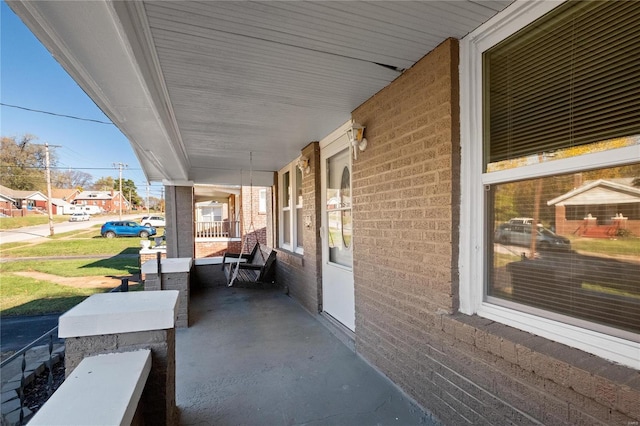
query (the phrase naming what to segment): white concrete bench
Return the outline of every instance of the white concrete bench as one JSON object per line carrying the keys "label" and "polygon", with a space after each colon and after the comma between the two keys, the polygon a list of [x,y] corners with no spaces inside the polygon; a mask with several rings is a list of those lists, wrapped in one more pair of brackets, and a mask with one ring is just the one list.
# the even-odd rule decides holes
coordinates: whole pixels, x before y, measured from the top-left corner
{"label": "white concrete bench", "polygon": [[88,357],[82,360],[60,387],[30,421],[29,425],[42,426],[63,425],[67,426],[112,425],[130,425],[134,417],[151,368],[151,351],[147,349],[129,352],[107,354]]}

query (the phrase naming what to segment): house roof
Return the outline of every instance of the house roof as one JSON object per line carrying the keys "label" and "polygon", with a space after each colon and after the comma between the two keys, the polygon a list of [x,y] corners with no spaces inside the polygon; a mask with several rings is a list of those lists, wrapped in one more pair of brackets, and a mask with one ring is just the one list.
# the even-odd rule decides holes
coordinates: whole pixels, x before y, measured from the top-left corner
{"label": "house roof", "polygon": [[119,195],[119,191],[83,191],[76,196],[75,200],[111,200]]}
{"label": "house roof", "polygon": [[615,204],[640,203],[640,188],[631,186],[632,179],[627,179],[609,180],[599,179],[599,180],[588,182],[577,188],[547,202],[547,206],[556,205],[560,206],[567,205],[596,205]]}
{"label": "house roof", "polygon": [[0,199],[3,201],[15,202],[15,199],[7,195],[0,193]]}
{"label": "house roof", "polygon": [[52,188],[51,190],[51,194],[52,198],[58,198],[56,199],[66,200],[73,199],[73,197],[81,192],[81,191],[76,188],[68,189],[70,188]]}
{"label": "house roof", "polygon": [[0,194],[7,196],[15,200],[22,199],[41,200],[45,200],[48,198],[44,194],[39,191],[28,190],[14,190],[4,186],[0,185]]}
{"label": "house roof", "polygon": [[51,201],[52,204],[58,206],[71,206],[72,204],[65,200],[58,198],[52,198]]}
{"label": "house roof", "polygon": [[340,1],[270,2],[217,1],[196,2],[174,1],[140,1],[42,2],[7,0],[9,5],[129,140],[149,181],[237,184],[248,181],[249,170],[253,170],[253,185],[271,186],[274,172],[295,159],[310,141],[319,140],[350,120],[354,109],[390,83],[448,37],[461,38],[509,5],[513,0],[402,1]]}

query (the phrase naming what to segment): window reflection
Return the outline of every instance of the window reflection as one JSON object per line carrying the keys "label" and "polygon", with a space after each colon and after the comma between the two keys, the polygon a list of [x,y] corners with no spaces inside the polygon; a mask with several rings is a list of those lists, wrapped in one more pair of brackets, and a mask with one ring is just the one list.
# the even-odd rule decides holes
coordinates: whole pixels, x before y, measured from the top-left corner
{"label": "window reflection", "polygon": [[490,193],[489,214],[493,224],[490,258],[490,280],[487,290],[487,296],[618,328],[636,333],[640,332],[640,163],[621,167],[494,185]]}

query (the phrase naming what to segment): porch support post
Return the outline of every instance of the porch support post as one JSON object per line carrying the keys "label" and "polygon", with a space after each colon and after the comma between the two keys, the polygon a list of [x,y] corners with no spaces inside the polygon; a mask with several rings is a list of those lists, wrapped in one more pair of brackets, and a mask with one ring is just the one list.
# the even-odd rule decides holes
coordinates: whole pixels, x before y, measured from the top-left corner
{"label": "porch support post", "polygon": [[188,184],[172,185],[165,184],[166,204],[166,236],[167,258],[193,258],[195,254],[194,205],[193,183]]}

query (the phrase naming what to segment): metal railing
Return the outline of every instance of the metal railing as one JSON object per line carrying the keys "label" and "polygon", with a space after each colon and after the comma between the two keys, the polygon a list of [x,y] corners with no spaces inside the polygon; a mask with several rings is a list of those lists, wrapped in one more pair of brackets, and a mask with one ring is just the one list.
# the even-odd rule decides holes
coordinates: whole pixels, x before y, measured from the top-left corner
{"label": "metal railing", "polygon": [[240,221],[196,221],[196,238],[240,238]]}
{"label": "metal railing", "polygon": [[[30,412],[25,405],[25,389],[28,384],[27,381],[27,352],[37,346],[44,346],[44,342],[48,339],[48,359],[43,361],[47,371],[46,395],[48,399],[54,391],[54,378],[53,367],[55,363],[54,360],[57,355],[54,355],[54,340],[60,340],[57,336],[58,326],[56,326],[9,357],[0,363],[0,369],[4,368],[21,357],[20,372],[20,384],[15,390],[19,399],[20,404],[19,411],[18,425],[23,425],[25,421],[25,416],[29,416]],[[110,290],[110,293],[117,292],[129,292],[129,282],[128,278],[122,278],[120,285]],[[14,381],[8,381],[4,386]]]}

